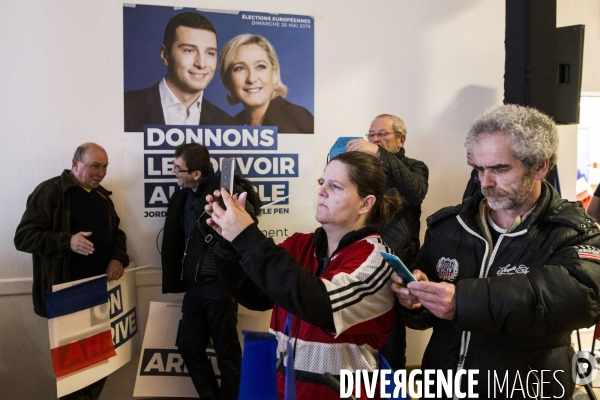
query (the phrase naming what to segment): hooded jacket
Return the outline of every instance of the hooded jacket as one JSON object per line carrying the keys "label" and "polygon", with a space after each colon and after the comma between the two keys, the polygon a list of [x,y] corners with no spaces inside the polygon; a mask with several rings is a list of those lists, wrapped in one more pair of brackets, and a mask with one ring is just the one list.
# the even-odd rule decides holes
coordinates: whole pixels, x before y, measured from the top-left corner
{"label": "hooded jacket", "polygon": [[[519,378],[525,388],[533,394],[535,382],[544,382],[544,396],[569,399],[575,387],[570,373],[573,350],[570,345],[571,330],[591,326],[599,320],[600,281],[600,233],[592,218],[587,215],[580,204],[561,199],[556,191],[544,181],[541,195],[531,213],[513,229],[499,237],[493,247],[485,239],[479,210],[483,195],[479,192],[459,206],[445,208],[429,217],[424,244],[411,268],[423,271],[431,281],[456,284],[456,306],[454,320],[440,320],[423,308],[414,312],[402,308],[403,319],[409,327],[421,329],[433,326],[433,333],[423,357],[422,369],[479,370],[479,398],[491,398],[488,390],[494,387],[494,373],[502,381],[506,375],[510,389]],[[496,387],[496,398],[518,398],[523,392],[512,393],[502,392]]]}

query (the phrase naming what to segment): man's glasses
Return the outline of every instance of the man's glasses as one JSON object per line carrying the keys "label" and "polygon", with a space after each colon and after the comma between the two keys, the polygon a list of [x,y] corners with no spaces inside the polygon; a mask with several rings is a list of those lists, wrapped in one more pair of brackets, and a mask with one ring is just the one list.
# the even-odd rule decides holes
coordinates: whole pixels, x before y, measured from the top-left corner
{"label": "man's glasses", "polygon": [[187,173],[194,172],[194,170],[189,170],[191,169],[185,170],[180,169],[180,167],[174,164],[172,168],[172,171],[175,173]]}
{"label": "man's glasses", "polygon": [[378,137],[381,139],[385,138],[386,136],[391,134],[391,133],[384,131],[380,131],[378,132],[370,132],[366,134],[366,138],[370,140],[371,139],[375,139],[373,138]]}

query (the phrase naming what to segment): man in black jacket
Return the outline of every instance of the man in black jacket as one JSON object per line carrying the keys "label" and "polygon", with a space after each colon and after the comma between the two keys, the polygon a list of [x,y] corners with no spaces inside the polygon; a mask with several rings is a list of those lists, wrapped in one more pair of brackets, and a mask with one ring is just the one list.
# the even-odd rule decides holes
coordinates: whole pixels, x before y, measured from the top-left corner
{"label": "man in black jacket", "polygon": [[[162,293],[174,293],[185,292],[182,308],[183,315],[178,334],[177,344],[196,389],[201,399],[236,399],[238,395],[241,365],[241,349],[237,332],[237,305],[219,283],[213,251],[216,233],[205,223],[208,216],[204,211],[206,196],[219,189],[220,176],[213,172],[208,150],[200,144],[191,143],[178,146],[174,152],[173,169],[181,190],[175,192],[169,202],[165,223],[161,255],[163,272]],[[239,185],[234,187],[237,193],[244,191],[248,192],[247,211],[254,216],[260,213],[260,201],[250,182],[238,176],[235,181]],[[211,338],[217,355],[217,362],[221,375],[221,389],[217,384],[212,365],[205,353]]]}
{"label": "man in black jacket", "polygon": [[[63,283],[100,275],[106,274],[109,281],[120,279],[129,263],[129,258],[126,251],[126,235],[119,227],[120,220],[109,196],[113,194],[100,185],[107,173],[108,159],[106,151],[100,146],[94,143],[84,143],[76,149],[70,170],[64,170],[61,175],[50,179],[38,185],[27,200],[26,209],[16,230],[14,241],[16,249],[32,254],[33,262],[33,284],[32,295],[35,314],[47,317],[46,302],[46,295],[52,292],[52,286]],[[61,398],[63,399],[98,398],[107,378],[102,379],[82,389]]]}
{"label": "man in black jacket", "polygon": [[[560,198],[558,193],[543,179],[557,161],[558,139],[556,126],[552,120],[535,109],[514,105],[505,105],[488,111],[476,121],[467,136],[466,145],[481,183],[481,190],[459,205],[442,209],[429,218],[424,244],[411,268],[418,281],[405,285],[397,275],[392,274],[393,288],[403,308],[403,317],[408,327],[419,329],[433,327],[433,333],[423,357],[422,368],[463,373],[467,370],[476,374],[477,385],[470,379],[463,379],[459,386],[453,385],[453,392],[465,391],[468,382],[480,398],[571,398],[575,384],[571,372],[575,361],[570,343],[571,331],[590,326],[599,321],[600,283],[600,233],[592,218],[587,215],[581,205]],[[452,398],[452,393],[445,393],[441,398]]]}
{"label": "man in black jacket", "polygon": [[[368,140],[358,139],[348,141],[346,151],[361,151],[375,156],[379,158],[387,179],[387,187],[396,189],[400,194],[403,204],[388,224],[381,231],[383,240],[406,265],[410,265],[414,260],[420,245],[420,226],[421,206],[428,189],[428,168],[423,162],[405,156],[405,145],[407,130],[405,123],[399,117],[388,114],[381,114],[374,119],[366,136]],[[405,350],[406,346],[406,327],[397,313],[394,329],[382,351],[393,370],[405,369],[406,364]]]}

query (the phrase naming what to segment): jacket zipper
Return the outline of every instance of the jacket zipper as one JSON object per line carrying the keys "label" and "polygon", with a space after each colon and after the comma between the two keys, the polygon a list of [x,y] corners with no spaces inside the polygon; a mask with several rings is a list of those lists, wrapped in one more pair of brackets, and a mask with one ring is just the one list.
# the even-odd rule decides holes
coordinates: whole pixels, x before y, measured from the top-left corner
{"label": "jacket zipper", "polygon": [[[467,232],[483,241],[486,247],[483,260],[480,269],[479,278],[483,278],[487,277],[490,268],[495,258],[496,253],[503,238],[506,237],[512,237],[521,235],[526,233],[527,229],[517,232],[501,234],[497,242],[494,246],[492,253],[488,258],[490,248],[487,240],[467,226],[458,214],[456,217],[459,223]],[[461,342],[461,348],[459,358],[457,365],[457,372],[463,369],[468,349],[471,336],[471,331],[466,331],[462,333]],[[458,380],[458,386],[460,387],[462,376]],[[458,399],[455,391],[453,398],[454,400]]]}

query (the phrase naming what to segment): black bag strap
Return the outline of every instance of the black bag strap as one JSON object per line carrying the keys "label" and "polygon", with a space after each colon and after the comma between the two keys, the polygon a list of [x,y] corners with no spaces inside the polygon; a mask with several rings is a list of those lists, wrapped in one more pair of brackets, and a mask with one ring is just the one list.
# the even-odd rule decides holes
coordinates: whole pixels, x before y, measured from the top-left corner
{"label": "black bag strap", "polygon": [[[206,221],[209,217],[209,214],[205,211],[197,218],[196,228],[204,238],[204,241],[209,245],[216,237],[216,232],[209,227]],[[214,233],[209,232],[212,230]]]}

